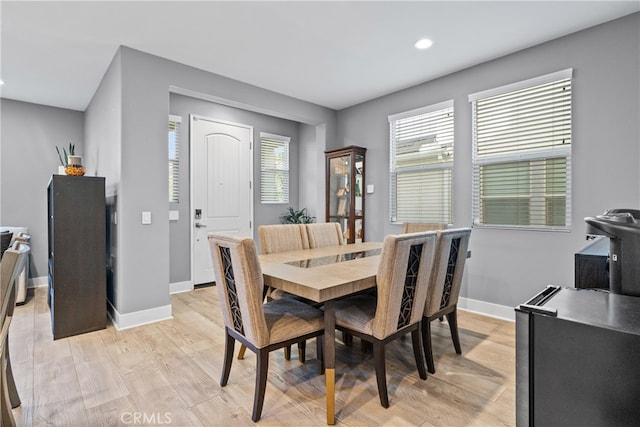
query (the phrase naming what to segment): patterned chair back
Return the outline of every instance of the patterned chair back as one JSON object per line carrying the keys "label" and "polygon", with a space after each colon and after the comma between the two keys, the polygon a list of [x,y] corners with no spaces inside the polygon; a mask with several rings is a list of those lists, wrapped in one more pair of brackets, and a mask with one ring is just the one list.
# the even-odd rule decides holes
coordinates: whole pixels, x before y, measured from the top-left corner
{"label": "patterned chair back", "polygon": [[317,248],[340,245],[344,244],[344,240],[340,223],[329,222],[331,223],[318,223],[306,224],[306,229],[308,234],[309,244],[310,248]]}
{"label": "patterned chair back", "polygon": [[433,265],[436,236],[435,232],[418,233],[386,236],[376,277],[378,294],[376,311],[372,326],[373,336],[379,339],[384,339],[403,327],[419,322],[422,318],[429,280]]}
{"label": "patterned chair back", "polygon": [[438,237],[434,267],[434,272],[430,281],[424,313],[425,317],[430,317],[439,311],[457,304],[471,232],[471,228],[458,228],[438,231]]}
{"label": "patterned chair back", "polygon": [[296,250],[306,249],[310,248],[307,232],[304,224],[276,224],[274,225],[263,225],[259,227],[260,246],[262,254],[268,254]]}
{"label": "patterned chair back", "polygon": [[266,346],[269,342],[269,334],[265,318],[263,306],[263,277],[253,239],[212,233],[208,237],[219,298],[226,327],[239,333],[258,348]]}

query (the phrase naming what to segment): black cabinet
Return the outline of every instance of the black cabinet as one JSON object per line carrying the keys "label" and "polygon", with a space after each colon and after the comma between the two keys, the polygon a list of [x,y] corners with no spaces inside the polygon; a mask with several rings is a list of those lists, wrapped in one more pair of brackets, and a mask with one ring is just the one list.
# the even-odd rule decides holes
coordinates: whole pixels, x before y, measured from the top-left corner
{"label": "black cabinet", "polygon": [[106,232],[105,209],[105,180],[101,177],[85,177],[58,175],[53,175],[48,186],[48,264],[49,290],[48,301],[50,306],[53,338],[57,339],[106,328]]}
{"label": "black cabinet", "polygon": [[640,367],[638,360],[640,349],[640,298],[599,291],[595,289],[579,289],[549,287],[516,309],[516,423],[517,427],[538,426],[638,426],[640,418],[638,399],[640,395]]}
{"label": "black cabinet", "polygon": [[575,288],[600,288],[609,289],[609,276],[608,259],[610,243],[609,238],[603,237],[598,237],[575,254]]}

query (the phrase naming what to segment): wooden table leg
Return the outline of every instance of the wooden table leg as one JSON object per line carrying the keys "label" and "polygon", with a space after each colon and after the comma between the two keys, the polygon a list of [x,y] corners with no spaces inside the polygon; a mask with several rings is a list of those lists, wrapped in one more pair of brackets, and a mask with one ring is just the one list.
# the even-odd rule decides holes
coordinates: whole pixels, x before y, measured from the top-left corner
{"label": "wooden table leg", "polygon": [[326,301],[324,304],[324,322],[325,326],[324,337],[324,349],[323,349],[325,369],[326,395],[327,425],[335,425],[335,305],[334,301]]}

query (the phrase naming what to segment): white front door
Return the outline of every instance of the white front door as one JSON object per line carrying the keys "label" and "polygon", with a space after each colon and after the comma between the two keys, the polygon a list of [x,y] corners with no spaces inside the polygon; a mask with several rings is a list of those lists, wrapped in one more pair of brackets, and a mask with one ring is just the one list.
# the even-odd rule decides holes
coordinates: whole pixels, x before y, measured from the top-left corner
{"label": "white front door", "polygon": [[192,179],[192,208],[193,278],[194,285],[215,281],[207,236],[208,232],[219,232],[249,237],[253,237],[253,192],[252,187],[253,167],[252,152],[253,128],[245,125],[226,123],[203,117],[191,115]]}

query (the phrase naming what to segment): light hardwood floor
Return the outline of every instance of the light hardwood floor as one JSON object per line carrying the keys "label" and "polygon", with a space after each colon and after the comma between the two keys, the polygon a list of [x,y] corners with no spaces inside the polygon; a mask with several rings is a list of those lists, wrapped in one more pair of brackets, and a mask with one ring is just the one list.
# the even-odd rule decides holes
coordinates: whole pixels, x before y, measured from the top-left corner
{"label": "light hardwood floor", "polygon": [[[12,362],[22,406],[14,411],[18,425],[92,426],[133,425],[208,426],[250,425],[255,373],[255,356],[249,350],[244,360],[234,360],[228,385],[221,389],[219,382],[223,353],[223,329],[216,289],[211,287],[171,296],[174,319],[117,332],[111,325],[104,330],[53,341],[45,288],[38,288],[25,305],[17,307],[10,331],[10,346]],[[515,425],[514,323],[461,311],[459,321],[463,354],[455,355],[446,322],[435,321],[432,326],[436,372],[425,381],[418,379],[409,339],[395,341],[387,349],[387,374],[390,408],[385,409],[379,405],[372,353],[362,353],[357,338],[351,348],[337,343],[336,366],[336,422],[343,426],[484,426]],[[285,361],[282,351],[272,352],[264,408],[259,424],[270,426],[325,426],[324,377],[319,375],[314,345],[307,345],[307,363],[299,364],[295,351],[291,361]]]}

